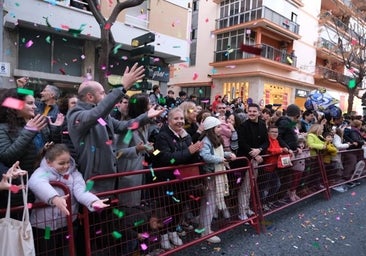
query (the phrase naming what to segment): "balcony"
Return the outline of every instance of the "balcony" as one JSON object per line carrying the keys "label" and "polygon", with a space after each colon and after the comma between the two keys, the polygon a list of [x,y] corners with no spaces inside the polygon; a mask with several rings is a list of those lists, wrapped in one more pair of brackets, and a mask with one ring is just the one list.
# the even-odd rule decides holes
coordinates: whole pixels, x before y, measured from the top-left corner
{"label": "balcony", "polygon": [[285,51],[286,50],[277,49],[271,46],[264,44],[254,45],[253,46],[262,48],[261,54],[259,56],[254,54],[243,52],[239,49],[235,49],[231,52],[225,51],[215,51],[215,62],[219,62],[231,60],[253,59],[254,58],[261,57],[265,59],[288,65],[296,68],[297,57],[290,54]]}
{"label": "balcony", "polygon": [[253,27],[257,26],[261,26],[266,28],[270,27],[270,24],[274,24],[277,25],[274,29],[278,27],[284,29],[284,30],[297,35],[299,34],[299,24],[298,24],[283,16],[264,6],[262,7],[246,11],[226,17],[221,18],[216,20],[216,28],[217,30],[239,25],[244,23],[248,23],[260,20],[267,21],[269,22],[259,22],[253,24]]}
{"label": "balcony", "polygon": [[323,81],[324,82],[339,83],[337,84],[345,85],[349,84],[349,82],[352,78],[341,73],[335,71],[323,66],[317,66],[315,71],[314,78],[319,82]]}

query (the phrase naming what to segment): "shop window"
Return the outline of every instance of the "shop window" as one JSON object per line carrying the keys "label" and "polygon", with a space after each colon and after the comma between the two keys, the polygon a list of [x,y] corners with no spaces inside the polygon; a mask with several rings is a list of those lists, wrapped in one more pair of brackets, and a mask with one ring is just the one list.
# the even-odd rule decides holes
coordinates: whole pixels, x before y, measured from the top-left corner
{"label": "shop window", "polygon": [[248,97],[248,91],[249,83],[247,82],[225,82],[223,85],[223,91],[222,95],[226,95],[228,96],[228,100],[229,102],[233,101],[233,99],[237,98],[241,98],[244,102]]}

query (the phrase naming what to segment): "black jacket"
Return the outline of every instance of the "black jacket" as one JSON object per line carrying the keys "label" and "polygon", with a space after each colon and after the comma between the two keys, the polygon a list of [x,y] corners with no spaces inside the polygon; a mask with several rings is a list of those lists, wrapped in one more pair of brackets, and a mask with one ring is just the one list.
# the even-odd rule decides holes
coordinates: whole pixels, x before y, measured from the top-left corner
{"label": "black jacket", "polygon": [[[154,148],[160,151],[157,155],[153,157],[153,168],[171,166],[194,163],[199,161],[198,153],[193,155],[189,152],[188,147],[192,144],[192,140],[190,135],[187,132],[184,137],[180,137],[176,136],[170,128],[166,125],[160,129],[159,133],[156,137]],[[176,179],[173,173],[174,170],[169,171],[162,171],[154,172],[159,181],[165,181],[168,179]]]}

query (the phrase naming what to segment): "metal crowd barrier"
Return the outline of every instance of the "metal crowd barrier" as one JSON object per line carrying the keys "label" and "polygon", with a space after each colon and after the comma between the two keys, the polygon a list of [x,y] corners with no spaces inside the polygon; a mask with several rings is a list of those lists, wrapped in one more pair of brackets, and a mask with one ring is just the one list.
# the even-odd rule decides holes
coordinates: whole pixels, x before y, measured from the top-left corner
{"label": "metal crowd barrier", "polygon": [[[201,163],[152,169],[151,168],[108,175],[95,176],[91,180],[95,183],[102,182],[106,179],[116,179],[140,174],[151,180],[157,173],[170,171],[176,173],[176,179],[163,181],[154,181],[136,187],[122,188],[96,194],[101,198],[110,198],[110,207],[96,212],[89,212],[86,207],[82,207],[79,213],[71,213],[69,198],[68,204],[71,215],[67,217],[62,217],[67,224],[66,229],[52,230],[47,234],[34,233],[35,245],[44,243],[56,236],[61,237],[57,242],[57,249],[62,251],[64,255],[107,255],[112,256],[156,253],[155,255],[168,255],[204,241],[243,224],[250,224],[258,233],[267,231],[265,217],[318,194],[324,194],[325,199],[330,199],[332,193],[341,188],[351,188],[352,184],[357,185],[360,179],[366,178],[364,154],[362,149],[342,151],[338,153],[342,163],[341,167],[333,162],[325,163],[323,155],[319,155],[292,159],[292,164],[302,160],[305,164],[305,168],[297,175],[299,179],[294,183],[296,175],[292,168],[277,169],[274,174],[265,170],[272,165],[266,162],[268,155],[264,156],[264,162],[259,165],[254,165],[246,158],[239,158],[231,164],[231,168],[221,172],[189,176],[181,174],[187,170],[196,169],[204,164]],[[223,180],[215,178],[224,174],[227,178],[228,190],[229,194],[224,197],[229,216],[220,211],[214,214],[211,226],[212,233],[206,234],[199,221],[200,209],[208,203],[207,196],[208,180]],[[243,221],[238,217],[240,213],[238,201],[245,187],[245,178],[248,178],[250,197],[250,209],[255,213]],[[184,243],[169,250],[161,250],[160,241],[161,235],[169,232],[176,232]],[[128,193],[141,191],[141,203],[137,206],[128,206],[120,202]],[[62,188],[65,194],[69,193],[68,188],[59,182],[53,182],[52,185]],[[297,199],[291,201],[289,190],[293,189],[295,184]],[[55,255],[55,251],[46,249],[36,255]],[[12,216],[22,212],[22,207],[12,207]],[[32,209],[41,209],[48,205],[38,203],[32,205]],[[71,220],[76,214],[81,226]],[[161,225],[158,229],[153,228],[153,223]],[[0,213],[5,213],[5,209],[0,209]],[[42,223],[47,220],[37,220]],[[79,227],[75,233],[75,226]]]}
{"label": "metal crowd barrier", "polygon": [[[71,208],[71,199],[69,196],[67,199],[67,208],[70,213],[70,216],[63,216],[57,221],[61,221],[66,227],[60,229],[54,230],[50,227],[50,222],[46,219],[36,219],[36,224],[40,224],[44,223],[47,228],[45,229],[33,229],[33,233],[35,248],[43,248],[36,250],[36,256],[51,255],[69,255],[71,256],[76,255],[75,244],[76,235],[75,237],[73,222],[72,221],[73,215],[78,213],[72,213]],[[23,206],[17,206],[11,208],[11,217],[21,220],[23,210]],[[40,210],[44,209],[50,205],[42,203],[33,203],[28,205],[30,212],[30,216],[32,215],[32,211],[36,209]],[[68,187],[62,183],[58,182],[51,182],[51,185],[57,187],[61,188],[65,194],[70,194]],[[46,244],[50,242],[54,244],[54,248],[49,248]],[[6,209],[0,209],[0,214],[4,214],[6,211]]]}

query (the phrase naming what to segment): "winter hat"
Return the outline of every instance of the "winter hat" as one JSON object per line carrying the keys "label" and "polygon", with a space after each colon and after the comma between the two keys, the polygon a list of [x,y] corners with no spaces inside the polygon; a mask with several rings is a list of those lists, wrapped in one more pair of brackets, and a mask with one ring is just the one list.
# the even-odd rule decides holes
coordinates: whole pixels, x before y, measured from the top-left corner
{"label": "winter hat", "polygon": [[293,104],[291,104],[287,107],[286,112],[287,116],[294,117],[300,116],[300,109],[297,105]]}
{"label": "winter hat", "polygon": [[204,129],[204,130],[208,130],[217,126],[221,124],[221,122],[218,118],[210,116],[206,118],[203,123]]}

